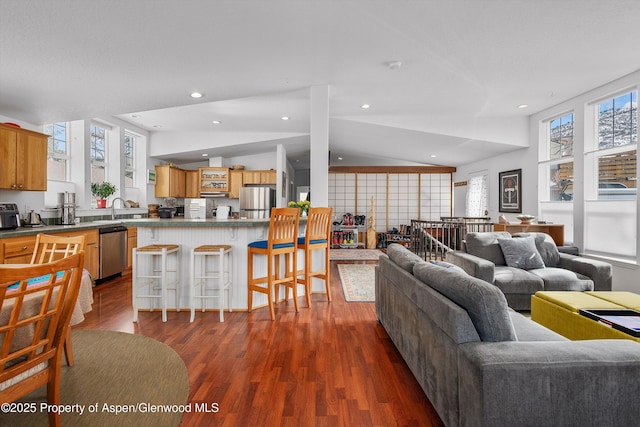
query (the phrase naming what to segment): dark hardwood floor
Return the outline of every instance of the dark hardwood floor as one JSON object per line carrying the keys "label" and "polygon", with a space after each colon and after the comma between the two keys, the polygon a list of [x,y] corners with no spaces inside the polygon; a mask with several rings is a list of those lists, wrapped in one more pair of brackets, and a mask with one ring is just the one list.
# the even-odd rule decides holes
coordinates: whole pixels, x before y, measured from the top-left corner
{"label": "dark hardwood floor", "polygon": [[276,321],[270,321],[268,308],[225,313],[225,322],[220,324],[217,312],[196,313],[196,321],[189,323],[189,311],[169,312],[167,323],[162,323],[160,312],[140,312],[138,324],[132,322],[131,280],[129,275],[106,282],[94,288],[94,310],[86,315],[86,320],[73,328],[122,331],[151,337],[170,346],[182,357],[188,370],[190,385],[189,402],[218,403],[218,413],[185,413],[182,425],[260,426],[303,425],[332,426],[442,426],[440,419],[386,333],[376,320],[374,303],[345,302],[336,263],[331,261],[332,302],[328,303],[324,294],[313,294],[311,308],[307,308],[304,297],[299,298],[300,310],[296,315],[291,300],[276,305]]}

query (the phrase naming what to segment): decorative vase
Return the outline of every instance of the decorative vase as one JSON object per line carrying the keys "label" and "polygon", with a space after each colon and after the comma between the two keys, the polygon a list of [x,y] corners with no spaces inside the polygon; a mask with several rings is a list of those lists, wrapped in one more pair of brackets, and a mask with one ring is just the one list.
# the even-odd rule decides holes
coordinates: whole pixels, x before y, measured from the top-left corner
{"label": "decorative vase", "polygon": [[107,200],[105,199],[98,199],[96,200],[97,206],[97,208],[106,208],[106,204]]}
{"label": "decorative vase", "polygon": [[308,216],[307,215],[307,211],[306,210],[302,210],[301,212],[301,216],[304,217]]}

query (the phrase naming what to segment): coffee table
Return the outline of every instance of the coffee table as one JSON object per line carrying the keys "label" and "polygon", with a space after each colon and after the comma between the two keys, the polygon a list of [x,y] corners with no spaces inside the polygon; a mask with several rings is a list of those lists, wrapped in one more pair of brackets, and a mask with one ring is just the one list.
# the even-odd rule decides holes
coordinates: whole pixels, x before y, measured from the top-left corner
{"label": "coffee table", "polygon": [[628,309],[640,311],[640,295],[631,292],[621,291],[596,291],[586,292],[564,291],[540,291],[531,297],[531,319],[540,324],[572,340],[607,339],[630,339],[640,342],[640,339],[582,315],[578,313],[580,309]]}

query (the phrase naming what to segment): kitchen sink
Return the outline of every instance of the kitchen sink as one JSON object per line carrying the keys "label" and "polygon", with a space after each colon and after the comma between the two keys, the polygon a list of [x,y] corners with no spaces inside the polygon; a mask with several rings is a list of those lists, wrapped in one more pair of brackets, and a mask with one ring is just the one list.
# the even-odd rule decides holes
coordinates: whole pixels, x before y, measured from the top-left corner
{"label": "kitchen sink", "polygon": [[114,220],[96,220],[92,221],[93,223],[100,224],[118,224],[123,222],[123,220],[121,219],[116,219]]}

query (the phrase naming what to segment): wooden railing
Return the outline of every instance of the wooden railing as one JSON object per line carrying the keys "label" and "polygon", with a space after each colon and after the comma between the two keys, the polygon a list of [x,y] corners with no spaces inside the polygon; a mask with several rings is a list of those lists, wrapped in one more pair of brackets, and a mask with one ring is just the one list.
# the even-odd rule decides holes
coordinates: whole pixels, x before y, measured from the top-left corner
{"label": "wooden railing", "polygon": [[421,220],[411,220],[411,239],[410,250],[426,260],[444,260],[447,251],[461,249],[464,238],[468,232],[493,231],[493,224],[485,217],[441,217],[441,221]]}

